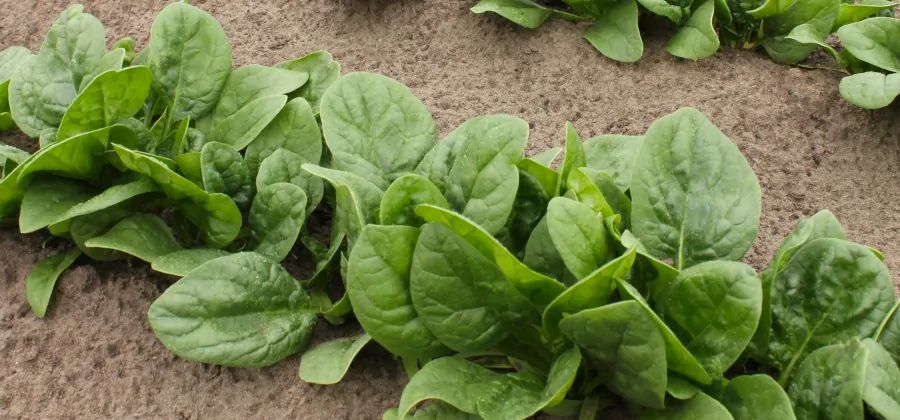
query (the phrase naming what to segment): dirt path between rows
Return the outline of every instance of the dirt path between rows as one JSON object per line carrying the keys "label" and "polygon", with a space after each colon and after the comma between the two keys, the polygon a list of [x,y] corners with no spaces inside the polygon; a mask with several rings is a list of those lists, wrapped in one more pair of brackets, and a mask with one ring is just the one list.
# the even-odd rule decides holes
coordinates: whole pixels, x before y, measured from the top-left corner
{"label": "dirt path between rows", "polygon": [[[638,65],[622,65],[604,59],[579,37],[583,26],[557,21],[537,31],[522,30],[497,19],[468,14],[467,9],[473,2],[444,0],[408,1],[246,1],[193,1],[219,18],[233,42],[236,65],[252,63],[270,64],[317,49],[329,49],[347,71],[376,71],[404,82],[431,108],[443,135],[469,117],[489,113],[510,113],[532,122],[531,150],[562,144],[562,123],[571,119],[585,137],[607,133],[640,134],[656,119],[682,106],[696,106],[740,146],[761,180],[764,207],[760,238],[746,260],[760,270],[797,219],[827,207],[845,223],[851,239],[882,249],[896,280],[900,278],[900,106],[876,112],[857,109],[840,100],[836,88],[841,75],[833,71],[799,69],[777,65],[758,52],[726,51],[699,63],[678,61],[663,52],[664,33],[647,39],[646,56]],[[22,236],[12,227],[0,231],[0,418],[238,418],[373,419],[397,402],[405,378],[399,365],[375,347],[365,350],[343,383],[329,387],[307,385],[298,380],[296,356],[268,369],[228,369],[185,362],[168,353],[152,334],[146,320],[147,307],[173,279],[154,274],[142,263],[91,264],[83,260],[61,278],[47,319],[38,321],[30,312],[24,298],[23,280],[34,262],[53,251],[42,247],[43,235]],[[3,1],[0,17],[0,48],[20,43],[36,50],[47,28],[67,1]],[[164,2],[147,0],[125,2],[107,0],[90,2],[85,7],[106,23],[110,40],[129,34],[145,46],[151,21]],[[353,333],[354,327],[319,326],[318,339]]]}

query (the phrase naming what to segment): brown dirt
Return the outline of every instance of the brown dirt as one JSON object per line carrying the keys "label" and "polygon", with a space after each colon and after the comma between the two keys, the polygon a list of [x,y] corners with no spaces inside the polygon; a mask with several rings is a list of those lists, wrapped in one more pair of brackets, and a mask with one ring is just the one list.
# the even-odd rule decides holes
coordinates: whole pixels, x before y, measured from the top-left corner
{"label": "brown dirt", "polygon": [[[322,0],[265,2],[247,1],[194,1],[220,19],[233,43],[236,66],[255,62],[270,64],[321,48],[332,52],[347,71],[377,71],[404,82],[431,108],[443,134],[473,115],[508,112],[532,122],[532,150],[562,143],[562,123],[571,119],[585,137],[605,133],[641,134],[653,120],[686,105],[699,108],[741,147],[759,176],[765,196],[760,238],[746,260],[760,269],[797,219],[824,208],[831,209],[845,224],[851,239],[883,249],[894,276],[900,278],[900,107],[874,112],[853,107],[838,98],[838,72],[807,70],[777,65],[759,53],[727,50],[699,63],[679,61],[663,52],[664,30],[647,40],[645,59],[634,65],[617,64],[603,58],[580,38],[581,25],[555,21],[534,32],[520,29],[494,18],[470,15],[466,9],[475,1],[349,1]],[[23,280],[33,263],[51,251],[42,249],[42,235],[21,236],[9,227],[0,231],[0,347],[0,417],[30,418],[159,417],[168,418],[378,418],[385,409],[396,404],[405,377],[397,364],[378,349],[367,349],[343,383],[330,387],[310,386],[296,379],[297,357],[266,369],[229,369],[184,362],[169,354],[150,332],[145,315],[151,301],[172,281],[150,272],[143,263],[93,264],[83,261],[61,278],[48,318],[39,321],[30,312],[24,298]],[[36,49],[50,23],[67,1],[4,1],[0,18],[0,49],[17,43]],[[87,3],[87,9],[106,23],[110,41],[129,34],[145,45],[151,20],[164,3],[150,0],[127,2],[106,0]],[[353,328],[322,326],[318,338],[351,333]]]}

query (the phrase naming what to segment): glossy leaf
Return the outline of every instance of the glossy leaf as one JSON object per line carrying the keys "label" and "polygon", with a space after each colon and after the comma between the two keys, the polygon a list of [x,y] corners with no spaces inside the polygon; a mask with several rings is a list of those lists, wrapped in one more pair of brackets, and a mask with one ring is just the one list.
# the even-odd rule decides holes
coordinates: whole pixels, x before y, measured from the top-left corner
{"label": "glossy leaf", "polygon": [[285,183],[275,183],[267,186],[256,194],[251,207],[248,222],[251,234],[256,242],[255,252],[268,257],[276,261],[281,261],[287,257],[295,243],[305,222],[307,201],[306,195],[301,188],[293,184]]}
{"label": "glossy leaf", "polygon": [[636,0],[624,0],[618,2],[598,18],[591,28],[584,33],[584,37],[599,51],[605,56],[617,61],[630,63],[638,61],[642,57],[644,48],[638,25],[638,8]]}
{"label": "glossy leaf", "polygon": [[415,174],[409,174],[396,179],[386,190],[381,202],[379,212],[379,220],[381,224],[390,225],[407,225],[416,227],[421,225],[422,221],[415,213],[415,208],[421,204],[428,204],[445,208],[450,206],[438,188],[426,178]]}
{"label": "glossy leaf", "polygon": [[209,193],[220,193],[231,197],[238,206],[244,208],[249,204],[252,193],[252,185],[249,171],[238,151],[226,143],[210,142],[204,145],[201,151],[201,173],[204,189]]}
{"label": "glossy leaf", "polygon": [[309,104],[301,97],[288,102],[278,114],[247,148],[244,159],[252,174],[257,172],[263,160],[269,157],[279,149],[285,149],[296,154],[303,163],[319,164],[322,153],[322,140],[319,128]]}
{"label": "glossy leaf", "polygon": [[607,262],[609,249],[607,234],[602,217],[586,205],[566,198],[558,197],[550,201],[547,210],[547,224],[552,241],[558,250],[567,268],[579,279],[583,278]]}
{"label": "glossy leaf", "polygon": [[26,191],[23,198],[19,218],[19,228],[21,233],[30,233],[58,222],[59,215],[65,213],[72,207],[88,199],[94,194],[89,186],[82,182],[62,178],[50,177],[44,177],[34,181]]}
{"label": "glossy leaf", "polygon": [[181,277],[185,276],[199,266],[211,260],[229,255],[229,253],[225,251],[217,249],[197,248],[193,249],[185,249],[159,256],[153,260],[151,266],[154,271]]}
{"label": "glossy leaf", "polygon": [[877,72],[866,72],[844,77],[841,81],[839,87],[841,95],[844,99],[853,104],[868,109],[877,109],[889,106],[896,98],[900,93],[900,73],[885,74]]}
{"label": "glossy leaf", "polygon": [[685,25],[681,27],[669,41],[666,46],[666,50],[672,55],[686,59],[697,60],[709,57],[715,54],[719,47],[720,43],[714,24],[715,0],[706,0],[695,9]]}
{"label": "glossy leaf", "polygon": [[334,384],[340,381],[349,369],[354,358],[371,339],[366,333],[356,337],[349,337],[332,340],[313,347],[303,354],[300,361],[299,374],[300,379],[308,383],[321,384]]}
{"label": "glossy leaf", "polygon": [[113,226],[110,230],[103,234],[92,238],[85,242],[86,247],[108,249],[123,252],[151,263],[159,257],[183,249],[177,241],[168,225],[161,219],[155,215],[139,213],[124,219]]}
{"label": "glossy leaf", "polygon": [[325,51],[320,50],[311,53],[297,59],[280,63],[275,67],[306,73],[309,75],[309,80],[298,90],[294,94],[305,99],[311,107],[314,114],[318,114],[320,103],[325,91],[340,77],[341,65],[336,61],[334,61],[332,55]]}
{"label": "glossy leaf", "polygon": [[121,70],[104,72],[90,82],[80,94],[76,97],[63,116],[57,134],[57,138],[65,139],[74,135],[106,127],[112,125],[120,120],[131,117],[141,109],[149,92],[152,76],[147,67],[137,66]]}
{"label": "glossy leaf", "polygon": [[857,58],[870,64],[891,72],[900,72],[900,46],[897,41],[900,36],[900,19],[889,17],[875,17],[842,27],[836,32],[844,48]]}
{"label": "glossy leaf", "polygon": [[784,389],[770,376],[763,374],[739,376],[730,380],[724,391],[720,401],[729,411],[735,420],[776,419],[792,420],[796,418],[790,401]]}
{"label": "glossy leaf", "polygon": [[44,318],[57,280],[62,273],[81,255],[81,251],[77,247],[68,251],[51,256],[40,261],[33,267],[31,271],[25,279],[26,299],[33,313],[39,318]]}

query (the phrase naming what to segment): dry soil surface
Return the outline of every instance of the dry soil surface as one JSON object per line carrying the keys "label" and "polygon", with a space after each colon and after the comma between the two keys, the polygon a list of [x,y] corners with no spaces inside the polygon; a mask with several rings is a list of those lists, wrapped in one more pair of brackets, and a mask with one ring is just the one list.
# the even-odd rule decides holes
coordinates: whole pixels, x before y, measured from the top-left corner
{"label": "dry soil surface", "polygon": [[[493,17],[471,15],[466,9],[475,1],[333,1],[196,1],[192,2],[218,17],[232,41],[236,65],[254,63],[271,64],[319,49],[330,50],[347,71],[377,71],[404,82],[430,107],[444,135],[467,118],[486,113],[510,113],[532,122],[531,150],[561,144],[564,121],[573,121],[584,137],[607,133],[642,134],[652,121],[683,106],[696,106],[740,146],[759,176],[765,199],[760,237],[746,260],[760,270],[797,219],[828,208],[843,221],[852,239],[882,249],[895,278],[900,279],[900,106],[872,113],[842,102],[836,90],[841,74],[827,70],[810,70],[777,65],[758,52],[727,50],[699,63],[676,60],[662,50],[667,31],[650,22],[643,26],[651,32],[643,61],[628,66],[606,60],[579,37],[583,26],[559,20],[535,31],[523,30]],[[22,236],[7,227],[0,234],[0,418],[233,418],[374,419],[397,402],[405,377],[398,363],[376,348],[365,350],[343,383],[328,387],[306,385],[298,380],[296,356],[267,369],[226,369],[181,361],[166,351],[153,335],[146,320],[147,307],[173,279],[154,274],[143,264],[79,262],[61,278],[47,319],[35,319],[25,302],[23,280],[34,262],[53,251],[44,247],[45,235]],[[0,4],[0,49],[17,43],[36,50],[51,22],[68,1],[3,0]],[[128,34],[145,46],[151,21],[164,1],[88,1],[85,8],[106,23],[109,42]],[[339,327],[319,326],[318,339],[353,333],[354,326]]]}

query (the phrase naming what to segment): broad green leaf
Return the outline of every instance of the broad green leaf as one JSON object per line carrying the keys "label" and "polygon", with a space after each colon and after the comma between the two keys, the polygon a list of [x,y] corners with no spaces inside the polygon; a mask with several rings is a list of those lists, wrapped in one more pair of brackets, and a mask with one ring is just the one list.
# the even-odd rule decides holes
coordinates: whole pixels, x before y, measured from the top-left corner
{"label": "broad green leaf", "polygon": [[460,352],[478,352],[487,350],[506,338],[512,331],[514,325],[533,315],[530,304],[502,274],[495,264],[464,239],[442,224],[430,223],[423,227],[414,251],[410,273],[410,293],[415,310],[426,327],[446,346]]}
{"label": "broad green leaf", "polygon": [[307,199],[306,195],[300,187],[289,183],[273,183],[258,191],[254,199],[250,211],[248,224],[252,235],[256,242],[255,252],[268,257],[276,261],[282,261],[290,252],[294,245],[305,222]]}
{"label": "broad green leaf", "polygon": [[76,217],[87,215],[97,212],[121,203],[139,195],[159,191],[155,184],[149,179],[145,177],[140,177],[135,180],[130,182],[112,186],[100,193],[83,201],[69,207],[64,212],[55,214],[55,218],[48,224],[51,225],[61,223]]}
{"label": "broad green leaf", "polygon": [[562,148],[557,147],[553,147],[545,150],[534,155],[531,159],[540,164],[546,167],[550,168],[552,164],[556,159],[562,151]]}
{"label": "broad green leaf", "polygon": [[523,261],[526,266],[553,279],[558,279],[567,285],[573,283],[577,280],[567,269],[559,252],[553,242],[547,224],[546,216],[544,216],[533,230],[525,247]]}
{"label": "broad green leaf", "polygon": [[866,72],[848,76],[843,78],[840,83],[840,93],[843,98],[849,102],[866,109],[877,109],[889,106],[896,98],[900,93],[900,73],[885,74],[877,72]]}
{"label": "broad green leaf", "polygon": [[335,61],[330,53],[319,50],[311,53],[297,59],[283,62],[276,65],[276,67],[307,73],[310,79],[299,90],[294,93],[308,102],[314,114],[318,114],[321,100],[325,92],[340,76],[341,67],[339,63]]}
{"label": "broad green leaf", "polygon": [[602,219],[614,216],[616,212],[607,199],[605,194],[601,191],[599,186],[594,182],[594,178],[588,174],[589,168],[577,168],[570,172],[567,183],[568,191],[577,201],[588,206]]}
{"label": "broad green leaf", "polygon": [[689,11],[689,7],[687,10],[678,4],[673,4],[673,0],[637,0],[641,5],[652,13],[657,15],[666,17],[674,23],[679,24],[686,18]]}
{"label": "broad green leaf", "polygon": [[584,278],[601,266],[608,260],[609,247],[607,234],[602,217],[587,205],[562,197],[558,197],[551,200],[547,208],[547,224],[552,241],[558,250],[567,268],[579,279]]}
{"label": "broad green leaf", "polygon": [[699,392],[691,398],[685,401],[679,401],[668,404],[666,408],[662,410],[646,410],[641,413],[641,419],[646,420],[692,420],[696,419],[711,420],[733,420],[733,418],[727,409],[717,400],[702,392]]}
{"label": "broad green leaf", "polygon": [[900,3],[895,1],[881,0],[863,0],[858,3],[848,2],[841,2],[838,14],[833,27],[831,31],[835,31],[842,26],[860,21],[885,10],[891,10],[897,7]]}
{"label": "broad green leaf", "polygon": [[124,219],[116,224],[104,234],[89,239],[84,243],[87,247],[113,250],[125,253],[151,263],[159,257],[182,249],[181,245],[175,239],[171,229],[163,220],[153,214],[139,213]]}
{"label": "broad green leaf", "polygon": [[478,14],[489,12],[495,13],[523,27],[531,29],[538,28],[548,19],[553,15],[553,10],[543,6],[531,0],[481,0],[469,10],[473,13]]}
{"label": "broad green leaf", "polygon": [[448,210],[428,205],[421,205],[416,208],[416,214],[429,222],[435,222],[444,224],[475,247],[480,253],[493,261],[508,281],[512,283],[518,291],[528,298],[531,302],[543,308],[559,295],[566,287],[558,281],[534,271],[520,261],[492,236],[473,222],[463,216]]}
{"label": "broad green leaf", "polygon": [[891,354],[896,362],[900,365],[900,315],[897,315],[900,310],[898,310],[900,303],[898,303],[890,314],[885,318],[883,328],[877,339]]}
{"label": "broad green leaf", "polygon": [[218,101],[232,66],[232,48],[223,29],[216,19],[200,9],[183,2],[177,2],[169,5],[158,14],[151,27],[147,58],[147,63],[154,76],[153,89],[171,102],[170,116],[175,120],[180,120],[186,117],[196,120],[211,111]]}
{"label": "broad green leaf", "polygon": [[527,158],[518,161],[516,165],[523,172],[534,178],[534,179],[540,186],[545,196],[552,197],[556,195],[556,190],[559,180],[559,174],[554,170],[540,162],[531,158]]}
{"label": "broad green leaf", "polygon": [[[343,253],[341,252],[344,247],[345,238],[344,234],[338,234],[332,240],[327,248],[323,246],[317,250],[314,246],[310,246],[314,239],[310,237],[304,237],[300,240],[315,257],[316,263],[316,267],[314,272],[310,278],[306,280],[305,284],[309,287],[321,287],[326,285],[331,278],[333,268],[340,265],[345,259]],[[340,268],[345,269],[345,267]]]}
{"label": "broad green leaf", "polygon": [[381,188],[386,188],[391,181],[404,174],[412,171],[436,141],[436,127],[431,115],[423,103],[404,85],[384,76],[370,73],[350,73],[337,80],[325,93],[322,100],[320,113],[325,140],[331,152],[333,169],[350,172],[368,180]]}
{"label": "broad green leaf", "polygon": [[642,57],[644,48],[638,25],[639,12],[636,0],[623,0],[614,5],[597,19],[593,25],[584,33],[584,37],[599,51],[605,56],[617,61],[630,63],[638,61]]}
{"label": "broad green leaf", "polygon": [[582,141],[575,128],[571,122],[567,122],[565,128],[565,142],[564,157],[559,169],[559,185],[558,183],[556,194],[562,194],[568,187],[568,180],[571,172],[579,168],[586,166],[586,157]]}
{"label": "broad green leaf", "polygon": [[30,233],[58,222],[59,215],[65,213],[72,207],[84,201],[93,196],[93,190],[83,182],[62,178],[52,177],[42,177],[35,180],[25,192],[21,206],[19,218],[20,233]]}
{"label": "broad green leaf", "polygon": [[209,142],[204,145],[201,151],[201,173],[204,189],[209,193],[221,193],[231,197],[238,206],[244,208],[249,204],[252,193],[252,185],[249,171],[238,151],[229,145],[217,142]]}
{"label": "broad green leaf", "polygon": [[369,335],[363,334],[359,336],[336,339],[314,346],[303,354],[300,361],[299,372],[300,379],[308,383],[328,385],[338,383],[347,372],[354,358],[371,339]]}
{"label": "broad green leaf", "polygon": [[701,390],[697,385],[677,375],[669,375],[667,379],[667,393],[677,400],[687,400],[698,394]]}
{"label": "broad green leaf", "polygon": [[94,248],[86,247],[85,242],[106,232],[114,225],[123,219],[133,214],[133,212],[125,203],[116,205],[85,215],[73,218],[69,223],[69,233],[72,239],[81,251],[91,258],[98,261],[112,261],[127,258],[127,255],[117,251],[108,249]]}
{"label": "broad green leaf", "polygon": [[866,339],[861,343],[868,349],[868,354],[863,392],[863,400],[871,409],[886,419],[892,419],[900,417],[900,369],[887,350],[872,339]]}
{"label": "broad green leaf", "polygon": [[297,98],[288,102],[275,118],[256,138],[247,148],[244,159],[252,174],[257,172],[261,162],[279,149],[284,149],[296,153],[303,163],[319,164],[322,153],[322,142],[320,130],[309,104],[302,98]]}
{"label": "broad green leaf", "polygon": [[40,261],[33,267],[31,271],[25,279],[26,299],[33,313],[39,318],[44,318],[56,283],[60,275],[81,255],[81,251],[77,247],[68,251],[51,256]]}
{"label": "broad green leaf", "polygon": [[281,182],[291,183],[303,189],[307,196],[307,213],[311,213],[322,200],[324,193],[324,185],[322,179],[306,171],[301,167],[307,162],[297,154],[286,149],[277,149],[262,161],[257,174],[255,183],[257,192],[269,185]]}
{"label": "broad green leaf", "polygon": [[789,64],[796,64],[807,58],[819,46],[815,44],[802,43],[786,38],[794,28],[806,24],[810,25],[808,31],[814,32],[823,40],[830,32],[838,13],[840,0],[805,0],[803,1],[794,1],[781,13],[771,16],[764,21],[764,37],[762,45],[773,60],[780,63]]}
{"label": "broad green leaf", "polygon": [[346,289],[356,317],[363,328],[372,338],[391,352],[402,357],[425,360],[449,352],[427,328],[414,309],[409,289],[410,271],[414,252],[420,229],[407,226],[392,226],[368,225],[363,230],[357,242],[351,251],[347,266]]}
{"label": "broad green leaf", "polygon": [[639,136],[609,135],[603,135],[586,140],[583,145],[586,158],[586,166],[591,169],[601,171],[612,177],[616,184],[623,192],[630,189],[632,178],[632,170],[635,164],[635,160],[643,142],[643,137]]}
{"label": "broad green leaf", "polygon": [[302,169],[329,182],[334,188],[336,192],[336,203],[334,223],[337,228],[332,234],[346,233],[350,249],[363,228],[367,224],[376,222],[381,201],[383,197],[383,191],[378,187],[367,180],[353,173],[330,169],[310,164],[303,164]]}
{"label": "broad green leaf", "polygon": [[[601,214],[605,215],[604,220],[608,220],[611,217],[619,217],[622,219],[616,222],[616,227],[630,227],[631,223],[630,219],[632,206],[630,198],[622,191],[611,176],[604,172],[585,167],[578,170],[591,179],[593,187],[586,183],[588,191],[593,194],[594,187],[602,196],[609,208],[601,210]],[[582,190],[579,199],[587,198]],[[574,178],[570,176],[570,181]]]}
{"label": "broad green leaf", "polygon": [[546,407],[560,402],[560,396],[565,395],[574,380],[582,360],[580,353],[574,348],[563,353],[555,360],[546,380],[532,372],[519,372],[500,374],[460,358],[448,357],[435,360],[427,364],[411,378],[401,396],[398,413],[402,419],[417,405],[428,400],[437,400],[442,401],[464,412],[490,419],[499,418],[508,418],[512,419],[529,418]]}
{"label": "broad green leaf", "polygon": [[798,0],[765,0],[760,6],[755,9],[747,11],[747,14],[756,18],[761,19],[784,13],[790,9]]}
{"label": "broad green leaf", "polygon": [[636,301],[624,301],[582,311],[565,318],[559,323],[559,327],[564,334],[587,353],[593,359],[595,367],[604,373],[606,379],[604,383],[609,389],[629,401],[646,407],[663,408],[666,391],[667,373],[666,350],[664,341],[654,322]]}
{"label": "broad green leaf", "polygon": [[836,33],[845,49],[855,57],[863,61],[891,72],[900,72],[900,42],[896,41],[900,38],[900,19],[888,17],[874,17],[852,24],[841,27]]}
{"label": "broad green leaf", "polygon": [[715,54],[720,45],[714,22],[715,5],[714,0],[707,0],[695,9],[688,20],[675,34],[666,45],[666,49],[670,54],[686,59],[697,60],[709,57]]}
{"label": "broad green leaf", "polygon": [[30,50],[21,46],[11,46],[0,51],[0,82],[8,81],[16,71],[32,54]]}
{"label": "broad green leaf", "polygon": [[255,253],[239,253],[208,261],[171,286],[151,305],[148,315],[151,328],[166,347],[180,357],[193,361],[239,367],[261,367],[271,365],[304,348],[308,342],[317,318],[308,295],[291,275],[277,263]]}
{"label": "broad green leaf", "polygon": [[864,408],[862,402],[865,380],[867,356],[868,351],[857,339],[843,344],[838,344],[822,347],[810,353],[799,365],[787,389],[797,418],[802,419],[830,418],[839,419],[864,419]]}
{"label": "broad green leaf", "polygon": [[438,188],[426,178],[415,174],[409,174],[396,179],[387,189],[381,201],[379,212],[379,220],[382,225],[407,225],[417,227],[424,223],[415,213],[415,208],[421,204],[428,204],[445,208],[450,206]]}
{"label": "broad green leaf", "polygon": [[742,263],[727,261],[711,261],[691,267],[683,271],[663,289],[656,303],[656,307],[660,316],[682,341],[686,347],[710,375],[718,377],[723,375],[740,356],[756,330],[762,305],[762,289],[754,269]]}
{"label": "broad green leaf", "polygon": [[[308,73],[252,64],[233,70],[227,78],[216,106],[206,118],[197,122],[198,126],[208,127],[213,129],[240,112],[245,108],[251,107],[255,100],[269,96],[286,95],[296,90],[308,80]],[[231,136],[228,132],[224,134]],[[206,130],[208,135],[210,130]]]}
{"label": "broad green leaf", "polygon": [[217,249],[196,248],[194,249],[184,249],[160,256],[154,259],[151,266],[154,271],[181,277],[185,276],[199,266],[211,260],[229,255],[229,253],[225,251]]}
{"label": "broad green leaf", "polygon": [[147,67],[139,66],[116,71],[109,71],[102,73],[91,81],[81,93],[76,97],[63,116],[57,134],[57,138],[66,139],[74,135],[110,126],[123,119],[131,117],[141,109],[149,92],[152,76]]}
{"label": "broad green leaf", "polygon": [[755,175],[739,149],[701,113],[694,108],[684,108],[653,123],[647,132],[636,162],[632,187],[632,228],[636,236],[653,256],[673,259],[679,269],[705,261],[718,259],[739,260],[751,246],[757,235],[761,208],[761,191]]}
{"label": "broad green leaf", "polygon": [[[449,404],[439,401],[433,401],[421,409],[417,409],[412,416],[407,416],[406,419],[423,420],[479,420],[483,419],[479,416],[463,412]],[[401,420],[397,408],[392,408],[383,414],[382,420]]]}
{"label": "broad green leaf", "polygon": [[558,332],[560,322],[566,315],[605,305],[616,288],[617,279],[625,280],[629,275],[635,259],[637,249],[633,248],[623,255],[613,260],[581,279],[557,297],[543,312],[543,327],[552,333]]}
{"label": "broad green leaf", "polygon": [[772,295],[772,331],[769,347],[769,358],[786,376],[803,356],[820,347],[843,342],[852,338],[871,336],[894,305],[896,299],[893,285],[887,267],[867,247],[838,239],[827,238],[812,240],[795,252],[788,262],[774,277]]}
{"label": "broad green leaf", "polygon": [[271,95],[258,98],[249,103],[233,114],[225,118],[206,133],[206,142],[221,142],[232,146],[237,150],[242,150],[252,143],[268,124],[276,118],[287,102],[287,95]]}
{"label": "broad green leaf", "polygon": [[162,192],[175,202],[176,207],[200,229],[203,240],[212,247],[224,247],[233,241],[238,235],[242,221],[242,217],[235,203],[227,196],[223,194],[209,194],[192,182],[176,173],[163,162],[155,158],[128,149],[117,144],[113,144],[116,154],[124,166],[130,170],[149,177],[155,182]]}
{"label": "broad green leaf", "polygon": [[545,190],[540,181],[525,171],[519,169],[519,187],[508,219],[504,228],[497,234],[497,238],[513,253],[519,255],[525,247],[532,231],[544,216],[551,196],[556,184],[554,183],[550,190],[550,194]]}
{"label": "broad green leaf", "polygon": [[815,46],[820,47],[832,56],[838,63],[842,67],[847,67],[846,61],[827,41],[828,33],[820,33],[814,25],[807,23],[795,27],[785,38],[788,40],[794,41],[800,44]]}
{"label": "broad green leaf", "polygon": [[783,388],[770,376],[763,374],[743,375],[731,379],[725,389],[720,401],[729,411],[735,420],[778,419],[791,420],[796,419],[789,399]]}
{"label": "broad green leaf", "polygon": [[[114,48],[102,56],[100,60],[89,73],[85,75],[77,89],[80,92],[86,89],[86,88],[94,78],[107,71],[117,71],[122,69],[123,65],[123,61],[126,53],[125,50],[118,48]],[[148,81],[147,89],[148,91],[150,86]]]}

